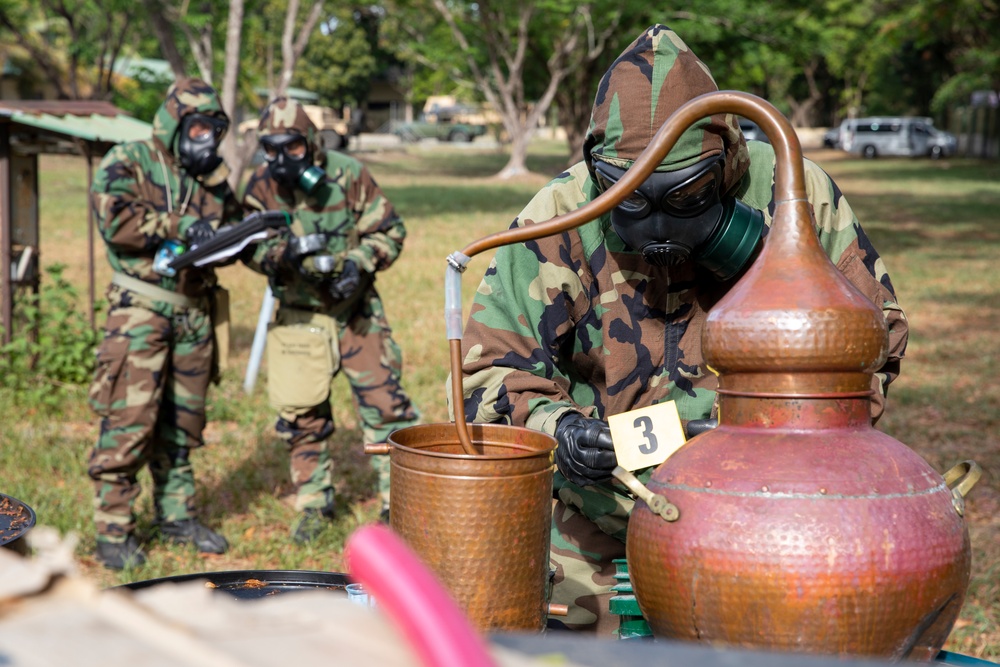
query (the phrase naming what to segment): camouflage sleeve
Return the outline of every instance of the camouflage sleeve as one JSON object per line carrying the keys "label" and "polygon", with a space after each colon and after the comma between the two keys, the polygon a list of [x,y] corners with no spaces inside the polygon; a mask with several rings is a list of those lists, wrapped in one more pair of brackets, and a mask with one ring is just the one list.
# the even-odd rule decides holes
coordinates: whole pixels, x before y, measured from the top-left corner
{"label": "camouflage sleeve", "polygon": [[[241,255],[241,261],[253,270],[273,278],[278,275],[282,256],[287,242],[287,235],[278,234],[253,245]],[[253,212],[269,210],[267,204],[273,197],[269,196],[268,187],[269,178],[265,169],[262,165],[252,174],[247,184],[243,201],[243,207],[248,214]]]}
{"label": "camouflage sleeve", "polygon": [[401,252],[406,233],[403,222],[364,164],[360,165],[360,169],[351,179],[347,189],[348,204],[356,217],[356,228],[359,238],[359,245],[349,250],[346,257],[353,260],[369,274],[388,268],[397,258]]}
{"label": "camouflage sleeve", "polygon": [[865,295],[882,308],[888,328],[888,353],[886,362],[873,376],[872,420],[874,424],[884,412],[886,392],[890,383],[898,376],[908,337],[908,327],[905,315],[896,298],[892,284],[884,263],[861,226],[850,205],[834,181],[816,164],[806,160],[807,191],[814,208],[820,241],[828,255],[846,277]]}
{"label": "camouflage sleeve", "polygon": [[141,149],[135,144],[117,145],[107,153],[99,165],[91,189],[91,200],[98,228],[105,242],[111,247],[130,252],[143,251],[154,252],[163,240],[182,237],[183,231],[197,220],[196,216],[169,212],[163,171],[168,169],[152,162],[145,170]]}

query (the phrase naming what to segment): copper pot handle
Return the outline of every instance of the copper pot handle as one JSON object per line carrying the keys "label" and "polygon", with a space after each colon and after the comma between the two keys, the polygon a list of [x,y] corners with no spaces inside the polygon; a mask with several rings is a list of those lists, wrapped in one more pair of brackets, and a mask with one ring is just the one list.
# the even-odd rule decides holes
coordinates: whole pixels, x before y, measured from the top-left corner
{"label": "copper pot handle", "polygon": [[648,505],[649,509],[668,522],[676,521],[679,517],[679,510],[663,496],[652,492],[647,488],[630,472],[617,465],[611,474],[634,494]]}
{"label": "copper pot handle", "polygon": [[380,443],[374,444],[366,443],[364,446],[364,453],[367,455],[386,455],[390,453],[390,445],[387,443]]}
{"label": "copper pot handle", "polygon": [[[954,466],[943,475],[945,484],[951,489],[953,506],[960,516],[964,516],[965,506],[965,497],[982,476],[982,469],[975,461],[967,460]],[[957,484],[952,488],[953,484]]]}

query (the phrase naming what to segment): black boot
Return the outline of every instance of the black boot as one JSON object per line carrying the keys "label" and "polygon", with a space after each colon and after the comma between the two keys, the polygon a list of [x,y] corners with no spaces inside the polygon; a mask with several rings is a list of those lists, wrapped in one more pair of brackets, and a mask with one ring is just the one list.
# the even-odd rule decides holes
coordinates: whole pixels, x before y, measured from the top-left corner
{"label": "black boot", "polygon": [[145,555],[141,549],[135,536],[129,535],[124,542],[117,543],[98,541],[95,552],[96,557],[106,568],[120,570],[127,567],[134,568],[143,565],[146,561]]}
{"label": "black boot", "polygon": [[217,554],[225,553],[229,545],[223,536],[200,523],[197,519],[187,519],[187,520],[163,522],[160,526],[161,534],[166,538],[178,544],[193,544],[199,552]]}
{"label": "black boot", "polygon": [[334,512],[330,509],[325,509],[307,508],[303,512],[301,517],[295,527],[292,535],[293,541],[299,544],[305,544],[311,542],[316,539],[334,518]]}

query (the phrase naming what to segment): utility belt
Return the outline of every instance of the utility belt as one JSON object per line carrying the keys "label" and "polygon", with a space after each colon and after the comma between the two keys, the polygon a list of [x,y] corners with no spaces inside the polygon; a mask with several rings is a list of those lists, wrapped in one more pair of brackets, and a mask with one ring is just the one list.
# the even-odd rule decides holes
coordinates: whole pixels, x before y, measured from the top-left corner
{"label": "utility belt", "polygon": [[112,283],[122,288],[146,297],[155,301],[160,301],[180,308],[200,308],[204,309],[208,302],[207,297],[196,298],[187,296],[170,290],[165,289],[142,280],[116,271],[112,277]]}
{"label": "utility belt", "polygon": [[165,289],[142,280],[116,271],[112,277],[112,284],[151,300],[165,303],[180,308],[205,310],[209,311],[213,328],[214,344],[213,375],[216,379],[220,371],[228,368],[228,359],[230,332],[229,292],[220,286],[215,287],[212,294],[201,297],[191,297]]}

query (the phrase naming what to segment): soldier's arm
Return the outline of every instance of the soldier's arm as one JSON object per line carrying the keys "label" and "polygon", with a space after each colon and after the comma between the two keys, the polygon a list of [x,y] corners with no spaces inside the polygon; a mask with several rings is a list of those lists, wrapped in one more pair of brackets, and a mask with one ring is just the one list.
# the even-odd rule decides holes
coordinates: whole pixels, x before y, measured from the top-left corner
{"label": "soldier's arm", "polygon": [[873,423],[881,417],[885,407],[885,398],[889,384],[898,376],[908,337],[908,327],[906,317],[896,298],[893,286],[883,261],[871,243],[846,199],[834,181],[813,163],[807,162],[807,191],[814,206],[820,241],[828,255],[847,278],[864,294],[882,309],[888,329],[888,353],[886,361],[873,377],[872,417]]}
{"label": "soldier's arm", "polygon": [[[247,266],[255,271],[272,277],[278,275],[281,261],[287,241],[287,235],[277,235],[250,246],[241,254],[240,259]],[[271,201],[267,184],[268,177],[264,169],[258,169],[251,177],[247,185],[243,201],[243,208],[246,214],[269,210],[267,203]]]}
{"label": "soldier's arm", "polygon": [[163,178],[161,173],[144,173],[135,147],[119,145],[112,149],[100,163],[91,190],[91,202],[99,230],[106,243],[119,250],[134,252],[154,252],[163,240],[182,238],[185,229],[197,220],[197,216],[168,212],[166,190],[162,183]]}
{"label": "soldier's arm", "polygon": [[370,273],[386,269],[395,261],[401,252],[406,233],[404,224],[391,203],[382,191],[366,167],[362,164],[359,173],[355,174],[347,188],[348,204],[356,217],[356,227],[359,237],[359,245],[349,250],[345,258],[353,260],[364,270]]}

